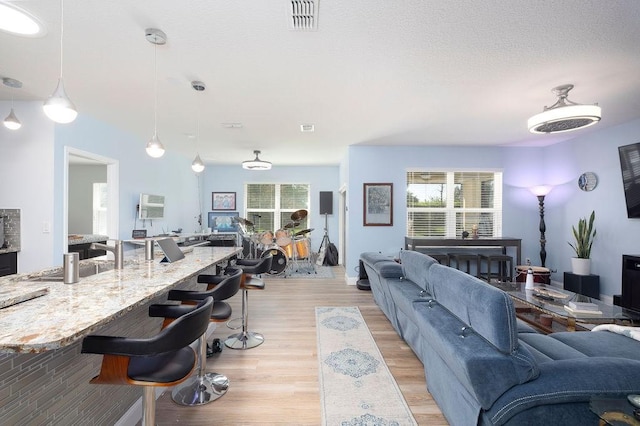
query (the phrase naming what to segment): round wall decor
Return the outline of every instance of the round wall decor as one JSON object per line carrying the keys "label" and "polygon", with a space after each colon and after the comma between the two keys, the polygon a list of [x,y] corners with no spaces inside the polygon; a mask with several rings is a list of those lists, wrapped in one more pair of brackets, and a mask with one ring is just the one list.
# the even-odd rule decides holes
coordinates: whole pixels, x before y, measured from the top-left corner
{"label": "round wall decor", "polygon": [[598,182],[597,175],[592,172],[586,172],[581,174],[578,180],[578,185],[581,190],[586,191],[592,191],[596,187]]}

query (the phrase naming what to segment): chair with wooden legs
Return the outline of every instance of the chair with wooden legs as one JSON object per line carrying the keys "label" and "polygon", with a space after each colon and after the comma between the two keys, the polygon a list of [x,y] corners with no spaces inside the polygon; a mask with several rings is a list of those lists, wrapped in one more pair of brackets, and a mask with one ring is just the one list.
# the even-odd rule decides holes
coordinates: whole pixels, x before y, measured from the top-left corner
{"label": "chair with wooden legs", "polygon": [[262,334],[248,331],[248,290],[264,290],[265,284],[263,280],[255,276],[270,271],[273,257],[271,254],[259,259],[240,259],[236,262],[236,266],[242,269],[243,273],[242,275],[241,286],[243,298],[242,301],[242,332],[229,336],[225,341],[225,345],[232,349],[246,350],[258,346],[264,342],[264,337]]}
{"label": "chair with wooden legs", "polygon": [[81,353],[103,354],[102,366],[99,374],[90,381],[97,384],[133,385],[143,387],[143,412],[142,425],[147,426],[155,425],[155,387],[173,386],[182,382],[190,376],[196,365],[197,357],[190,345],[207,331],[213,305],[212,297],[203,300],[154,336],[149,338],[133,338],[97,335],[86,336],[82,343]]}
{"label": "chair with wooden legs", "polygon": [[[182,302],[181,308],[188,308],[188,306],[211,296],[214,300],[209,322],[223,322],[230,318],[232,311],[231,306],[223,301],[232,297],[239,291],[243,270],[234,268],[227,268],[225,275],[202,275],[198,277],[198,282],[210,283],[206,291],[179,290],[171,290],[168,294],[168,299]],[[206,332],[198,340],[199,366],[196,374],[173,389],[172,394],[173,401],[181,405],[192,406],[203,405],[219,398],[227,392],[229,385],[229,380],[225,375],[217,373],[206,373],[207,351]],[[161,309],[156,313],[153,304],[150,308],[150,316],[162,316],[167,313],[166,309]],[[176,307],[173,312],[169,312],[170,316],[179,315],[180,308]],[[168,325],[174,320],[170,317],[165,317],[164,327]]]}

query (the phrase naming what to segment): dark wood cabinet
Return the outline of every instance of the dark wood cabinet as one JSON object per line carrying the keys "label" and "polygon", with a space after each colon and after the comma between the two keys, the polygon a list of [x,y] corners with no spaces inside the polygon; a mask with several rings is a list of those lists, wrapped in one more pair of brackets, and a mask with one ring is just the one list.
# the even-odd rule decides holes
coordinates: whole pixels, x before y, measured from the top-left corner
{"label": "dark wood cabinet", "polygon": [[[92,243],[84,243],[80,244],[68,245],[68,252],[71,253],[75,252],[79,253],[79,259],[81,260],[106,255],[106,250],[101,250],[91,249],[90,247]],[[106,244],[106,241],[95,241],[99,243]]]}
{"label": "dark wood cabinet", "polygon": [[620,306],[636,310],[640,310],[640,256],[623,255],[622,276],[622,294],[620,300]]}
{"label": "dark wood cabinet", "polygon": [[18,273],[17,272],[17,252],[10,252],[6,253],[0,254],[0,276],[4,276]]}

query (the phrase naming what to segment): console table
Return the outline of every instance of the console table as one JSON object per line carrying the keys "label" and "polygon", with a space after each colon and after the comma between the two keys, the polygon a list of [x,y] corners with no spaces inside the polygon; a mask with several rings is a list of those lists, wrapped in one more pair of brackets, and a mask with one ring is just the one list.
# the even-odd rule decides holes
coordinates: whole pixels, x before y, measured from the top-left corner
{"label": "console table", "polygon": [[420,247],[501,247],[504,255],[508,247],[514,247],[516,251],[516,265],[521,265],[521,239],[508,237],[492,238],[480,238],[476,239],[470,238],[463,239],[459,238],[420,237],[406,237],[405,238],[405,250],[416,250]]}

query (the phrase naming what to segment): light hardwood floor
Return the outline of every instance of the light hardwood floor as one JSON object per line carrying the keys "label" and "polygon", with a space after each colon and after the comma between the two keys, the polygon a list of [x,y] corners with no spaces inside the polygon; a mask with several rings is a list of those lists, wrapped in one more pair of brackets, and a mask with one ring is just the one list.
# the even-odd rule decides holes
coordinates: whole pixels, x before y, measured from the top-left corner
{"label": "light hardwood floor", "polygon": [[[198,407],[185,407],[174,404],[168,391],[158,399],[157,424],[210,425],[319,425],[321,421],[315,322],[315,306],[358,306],[389,368],[400,388],[417,422],[421,425],[447,425],[446,421],[426,389],[423,367],[412,351],[398,336],[385,316],[373,300],[371,293],[345,284],[343,267],[333,267],[335,279],[306,279],[266,277],[266,290],[249,292],[249,330],[263,333],[266,341],[259,347],[242,351],[225,348],[220,354],[208,359],[207,370],[226,374],[230,381],[230,387],[226,395],[214,402]],[[234,332],[221,323],[213,335],[223,340]],[[233,308],[235,317],[241,313],[241,296],[239,292],[229,301]]]}

